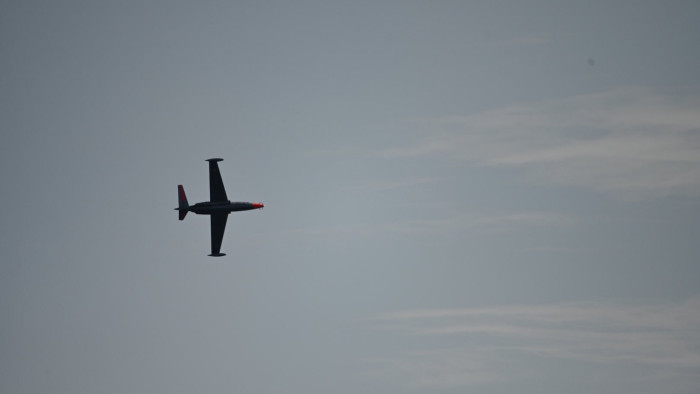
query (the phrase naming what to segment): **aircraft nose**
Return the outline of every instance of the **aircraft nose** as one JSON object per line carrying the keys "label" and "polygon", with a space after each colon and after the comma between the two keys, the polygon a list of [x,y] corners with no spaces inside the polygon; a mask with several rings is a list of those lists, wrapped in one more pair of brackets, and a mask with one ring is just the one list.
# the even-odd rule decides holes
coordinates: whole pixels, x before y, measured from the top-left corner
{"label": "aircraft nose", "polygon": [[263,208],[264,206],[264,204],[262,203],[254,203],[252,204],[254,209]]}

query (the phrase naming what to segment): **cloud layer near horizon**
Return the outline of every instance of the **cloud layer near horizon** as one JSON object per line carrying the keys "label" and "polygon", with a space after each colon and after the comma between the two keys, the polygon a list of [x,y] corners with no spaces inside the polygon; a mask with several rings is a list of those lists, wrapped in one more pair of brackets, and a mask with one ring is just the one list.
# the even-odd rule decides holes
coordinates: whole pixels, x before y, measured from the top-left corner
{"label": "cloud layer near horizon", "polygon": [[419,122],[428,132],[422,140],[412,145],[393,147],[381,151],[382,156],[391,158],[434,156],[466,161],[479,166],[524,168],[533,181],[591,188],[627,197],[641,193],[655,195],[700,195],[700,100],[695,97],[669,97],[646,88],[630,87],[615,89],[604,93],[581,95],[563,99],[543,101],[533,105],[514,106],[472,115],[448,117]]}
{"label": "cloud layer near horizon", "polygon": [[[682,302],[674,304],[649,303],[633,305],[599,301],[527,306],[503,306],[483,308],[407,310],[384,314],[375,321],[381,329],[402,333],[410,339],[413,349],[400,358],[381,358],[369,360],[381,370],[380,375],[402,385],[423,388],[451,388],[482,384],[487,382],[542,378],[544,372],[528,365],[543,365],[527,362],[534,359],[581,363],[604,370],[606,364],[627,365],[633,372],[627,377],[631,383],[643,381],[650,372],[666,378],[700,372],[700,295]],[[520,371],[518,376],[511,373],[515,370]]]}

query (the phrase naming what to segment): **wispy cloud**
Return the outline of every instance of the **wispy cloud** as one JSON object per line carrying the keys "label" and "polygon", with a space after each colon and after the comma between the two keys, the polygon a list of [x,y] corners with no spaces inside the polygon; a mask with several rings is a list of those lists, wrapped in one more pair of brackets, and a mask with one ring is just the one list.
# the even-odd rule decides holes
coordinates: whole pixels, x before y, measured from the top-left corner
{"label": "wispy cloud", "polygon": [[539,211],[522,211],[524,212],[501,213],[494,213],[490,214],[469,212],[458,213],[442,219],[413,220],[396,224],[391,227],[400,232],[415,232],[472,231],[480,233],[498,234],[526,229],[530,229],[534,226],[567,226],[575,223],[575,219],[570,216],[558,213]]}
{"label": "wispy cloud", "polygon": [[431,233],[463,231],[477,232],[484,234],[501,234],[507,232],[519,231],[530,229],[534,226],[553,226],[557,227],[573,225],[577,220],[573,217],[559,213],[539,211],[525,211],[521,212],[487,214],[483,213],[459,213],[443,218],[419,219],[397,221],[378,224],[374,223],[349,225],[323,226],[299,228],[295,232],[307,236],[345,236],[353,234],[363,234],[369,236],[375,236],[381,234]]}
{"label": "wispy cloud", "polygon": [[670,97],[642,88],[622,88],[603,93],[577,96],[559,100],[544,101],[533,105],[516,106],[468,116],[449,117],[428,121],[422,125],[430,132],[423,140],[412,145],[387,148],[380,153],[385,157],[409,157],[436,156],[465,161],[481,166],[522,167],[527,169],[534,180],[589,188],[623,194],[646,192],[657,194],[700,194],[700,100],[695,97]]}
{"label": "wispy cloud", "polygon": [[[456,387],[487,382],[510,380],[537,375],[537,360],[569,360],[601,365],[625,365],[638,367],[640,372],[636,377],[640,380],[648,378],[644,371],[662,372],[666,376],[681,376],[689,372],[700,372],[700,296],[675,304],[663,304],[657,303],[632,305],[599,301],[531,306],[509,306],[481,308],[409,310],[388,313],[377,318],[374,322],[381,328],[406,335],[414,344],[435,343],[431,338],[448,338],[457,345],[417,350],[401,355],[370,360],[384,376],[408,386],[430,388]],[[524,361],[525,367],[514,368],[514,360]],[[515,370],[520,371],[521,376],[512,375]]]}
{"label": "wispy cloud", "polygon": [[413,187],[435,182],[438,178],[420,177],[409,178],[400,180],[382,181],[378,181],[368,182],[355,187],[355,189],[363,190],[380,191]]}

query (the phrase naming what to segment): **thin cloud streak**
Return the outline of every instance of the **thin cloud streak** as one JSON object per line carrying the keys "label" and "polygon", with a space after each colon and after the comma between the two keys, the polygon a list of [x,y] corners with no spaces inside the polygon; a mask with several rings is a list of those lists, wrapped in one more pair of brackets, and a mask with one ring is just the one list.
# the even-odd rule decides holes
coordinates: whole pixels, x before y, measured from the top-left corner
{"label": "thin cloud streak", "polygon": [[457,213],[447,218],[437,219],[419,219],[396,222],[389,222],[382,224],[367,224],[322,226],[299,228],[294,232],[307,236],[327,236],[361,234],[375,236],[379,234],[436,233],[462,231],[476,232],[486,234],[499,234],[518,231],[536,226],[569,226],[575,224],[576,219],[568,215],[553,212],[533,211],[491,214],[473,213]]}
{"label": "thin cloud streak", "polygon": [[524,167],[535,181],[582,187],[624,195],[643,192],[659,195],[700,193],[700,101],[696,98],[671,98],[644,88],[621,88],[608,92],[540,102],[536,104],[511,107],[468,116],[450,117],[428,121],[424,125],[430,134],[415,145],[388,148],[380,152],[381,156],[389,158],[436,156],[456,160],[463,160],[479,166],[494,167]]}
{"label": "thin cloud streak", "polygon": [[[387,377],[396,378],[398,371],[403,372],[399,380],[410,386],[426,388],[465,386],[484,383],[471,374],[475,370],[489,370],[489,381],[514,380],[509,374],[513,356],[519,360],[537,359],[566,360],[600,365],[624,363],[639,370],[638,380],[644,379],[649,368],[663,372],[665,376],[681,375],[690,371],[700,371],[700,295],[676,304],[657,304],[627,305],[600,301],[532,306],[509,306],[484,308],[405,310],[385,314],[374,319],[380,329],[402,333],[419,346],[425,340],[431,343],[430,338],[445,338],[458,345],[425,351],[419,350],[397,357],[375,360],[387,373]],[[427,376],[451,376],[446,382],[431,381]],[[530,370],[535,376],[538,371]]]}
{"label": "thin cloud streak", "polygon": [[438,180],[436,178],[422,177],[415,177],[409,179],[386,181],[378,181],[370,182],[357,186],[356,189],[359,190],[382,191],[395,189],[408,188],[416,186],[419,186],[435,182]]}

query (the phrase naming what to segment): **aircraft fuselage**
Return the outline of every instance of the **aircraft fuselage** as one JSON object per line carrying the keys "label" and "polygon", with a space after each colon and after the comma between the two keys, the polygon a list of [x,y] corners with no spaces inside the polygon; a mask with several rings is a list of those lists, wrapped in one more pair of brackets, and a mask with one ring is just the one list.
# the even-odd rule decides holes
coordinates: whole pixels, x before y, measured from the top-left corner
{"label": "aircraft fuselage", "polygon": [[188,207],[186,210],[193,213],[203,215],[210,215],[220,213],[228,213],[238,211],[244,211],[262,208],[264,205],[260,203],[240,202],[223,201],[221,202],[200,202]]}

